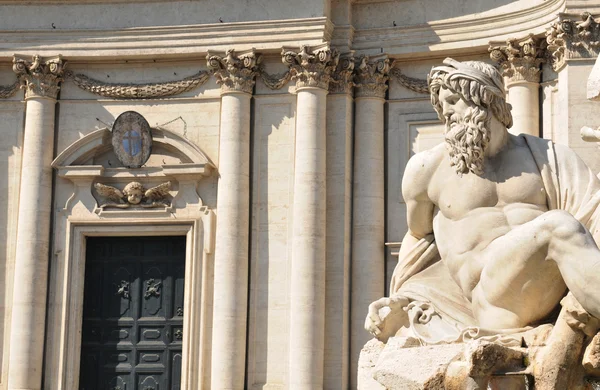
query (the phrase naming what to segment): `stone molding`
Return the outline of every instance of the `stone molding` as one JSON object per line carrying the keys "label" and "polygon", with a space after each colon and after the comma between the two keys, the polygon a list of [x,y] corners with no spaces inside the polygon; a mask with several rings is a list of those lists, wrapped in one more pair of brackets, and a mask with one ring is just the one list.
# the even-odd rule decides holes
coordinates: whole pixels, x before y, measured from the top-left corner
{"label": "stone molding", "polygon": [[5,86],[0,86],[0,99],[4,99],[9,98],[16,94],[16,93],[20,88],[21,90],[21,82],[18,80],[11,85]]}
{"label": "stone molding", "polygon": [[285,72],[279,74],[271,75],[268,73],[261,67],[259,71],[259,74],[262,80],[267,87],[272,90],[277,90],[283,88],[290,80],[292,75],[289,70]]}
{"label": "stone molding", "polygon": [[82,74],[76,74],[70,71],[65,72],[65,79],[72,81],[75,85],[81,89],[100,96],[117,99],[139,99],[160,98],[180,94],[191,90],[205,83],[209,78],[209,73],[205,71],[201,71],[193,75],[180,80],[157,83],[136,84],[132,83],[107,83],[86,76]]}
{"label": "stone molding", "polygon": [[63,72],[67,63],[63,61],[61,56],[44,59],[37,54],[33,56],[31,61],[16,55],[13,58],[13,70],[17,75],[21,88],[25,89],[25,99],[37,97],[56,99],[60,88],[59,84],[63,79]]}
{"label": "stone molding", "polygon": [[545,61],[544,56],[544,43],[542,39],[535,38],[533,34],[530,35],[522,39],[511,38],[506,41],[506,45],[494,46],[490,46],[489,50],[491,59],[497,62],[504,77],[508,78],[508,84],[515,82],[524,82],[539,83],[541,71],[540,66]]}
{"label": "stone molding", "polygon": [[234,49],[230,49],[223,53],[208,52],[207,57],[207,63],[217,80],[217,83],[221,85],[221,93],[234,92],[242,92],[252,94],[256,76],[259,72],[259,65],[262,60],[262,56],[256,54],[254,48],[244,52],[236,53]]}
{"label": "stone molding", "polygon": [[364,56],[360,58],[355,75],[356,97],[371,97],[384,98],[388,87],[386,83],[389,79],[390,61],[386,54],[374,57]]}
{"label": "stone molding", "polygon": [[559,15],[559,20],[554,22],[546,32],[547,49],[553,69],[558,72],[564,67],[567,59],[578,58],[593,58],[598,56],[600,52],[600,25],[588,11],[581,14],[581,21],[577,21],[567,18],[563,15]]}
{"label": "stone molding", "polygon": [[400,69],[396,67],[392,63],[392,67],[389,72],[389,75],[401,85],[406,88],[414,92],[422,94],[429,94],[429,92],[427,80],[409,77],[403,74]]}
{"label": "stone molding", "polygon": [[354,85],[354,75],[355,63],[354,52],[346,53],[341,55],[337,65],[332,75],[329,86],[329,92],[333,94],[352,94]]}
{"label": "stone molding", "polygon": [[314,87],[328,90],[331,76],[337,65],[339,60],[339,52],[335,49],[331,49],[327,43],[315,46],[302,45],[299,52],[294,48],[283,48],[281,53],[283,63],[289,66],[291,74],[291,79],[296,82],[296,88]]}

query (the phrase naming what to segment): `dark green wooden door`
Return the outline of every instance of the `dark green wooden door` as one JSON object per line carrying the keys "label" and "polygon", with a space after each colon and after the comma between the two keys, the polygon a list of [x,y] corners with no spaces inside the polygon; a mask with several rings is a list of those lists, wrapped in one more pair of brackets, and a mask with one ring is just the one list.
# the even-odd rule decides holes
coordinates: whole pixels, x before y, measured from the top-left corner
{"label": "dark green wooden door", "polygon": [[80,385],[81,390],[180,390],[182,355],[185,252],[185,237],[94,237],[87,240],[86,267],[82,335]]}

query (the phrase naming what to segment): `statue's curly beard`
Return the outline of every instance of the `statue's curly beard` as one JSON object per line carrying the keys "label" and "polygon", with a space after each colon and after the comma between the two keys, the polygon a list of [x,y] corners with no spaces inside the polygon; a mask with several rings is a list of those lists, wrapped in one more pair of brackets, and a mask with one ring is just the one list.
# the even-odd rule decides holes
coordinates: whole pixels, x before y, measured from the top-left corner
{"label": "statue's curly beard", "polygon": [[446,122],[446,130],[445,135],[446,145],[450,158],[450,162],[460,176],[471,172],[477,175],[482,175],[484,166],[484,153],[489,141],[489,133],[487,125],[487,120],[488,114],[485,110],[478,107],[468,108],[464,116],[453,114]]}

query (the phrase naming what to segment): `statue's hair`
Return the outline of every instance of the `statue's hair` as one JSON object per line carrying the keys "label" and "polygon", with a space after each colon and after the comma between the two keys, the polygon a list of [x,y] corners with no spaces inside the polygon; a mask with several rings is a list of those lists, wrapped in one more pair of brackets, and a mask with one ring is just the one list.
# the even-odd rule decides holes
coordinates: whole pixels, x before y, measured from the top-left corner
{"label": "statue's hair", "polygon": [[144,188],[142,184],[134,181],[128,184],[124,187],[123,192],[125,195],[129,195],[131,190],[137,190],[143,192],[144,190]]}
{"label": "statue's hair", "polygon": [[443,86],[459,94],[467,101],[471,102],[487,111],[489,110],[496,118],[508,128],[512,126],[513,122],[511,112],[511,106],[506,101],[504,97],[492,92],[492,88],[497,90],[496,86],[501,87],[504,94],[504,84],[502,76],[498,70],[492,65],[478,61],[467,61],[460,63],[470,67],[484,74],[484,75],[496,85],[487,85],[467,77],[462,78],[460,69],[450,73],[444,70],[448,67],[438,67],[433,69],[428,79],[431,102],[438,115],[441,120],[445,120],[442,114],[442,105],[439,99],[439,90]]}

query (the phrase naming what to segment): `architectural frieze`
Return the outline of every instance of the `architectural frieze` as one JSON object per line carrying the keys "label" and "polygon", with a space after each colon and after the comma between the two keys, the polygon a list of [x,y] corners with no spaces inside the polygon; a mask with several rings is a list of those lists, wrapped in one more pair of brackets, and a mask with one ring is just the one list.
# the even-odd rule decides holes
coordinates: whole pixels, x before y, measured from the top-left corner
{"label": "architectural frieze", "polygon": [[296,88],[309,87],[316,87],[328,90],[330,80],[331,76],[337,65],[339,60],[339,52],[335,49],[331,49],[328,44],[323,44],[316,46],[301,45],[300,52],[290,48],[282,48],[282,61],[289,66],[292,80],[296,81]]}
{"label": "architectural frieze", "polygon": [[540,65],[545,61],[543,48],[545,41],[536,38],[531,34],[523,39],[518,39],[512,38],[507,40],[505,45],[492,46],[489,48],[490,58],[498,63],[502,72],[503,76],[508,78],[510,82],[526,81],[527,82],[539,83],[541,70]]}
{"label": "architectural frieze", "polygon": [[385,98],[385,94],[388,87],[387,82],[389,79],[390,61],[386,54],[375,57],[363,56],[359,61],[354,79],[355,79],[356,93],[357,97],[374,97]]}
{"label": "architectural frieze", "polygon": [[269,89],[276,90],[283,88],[291,79],[292,74],[289,70],[285,72],[278,74],[272,75],[268,73],[262,68],[259,71],[259,75],[264,83]]}
{"label": "architectural frieze", "polygon": [[259,71],[259,65],[263,57],[256,54],[254,49],[243,52],[237,53],[233,49],[229,49],[226,53],[222,54],[209,52],[207,56],[207,64],[217,79],[217,83],[221,85],[222,92],[230,92],[234,91],[239,92],[252,93],[255,82],[255,78]]}
{"label": "architectural frieze", "polygon": [[189,91],[205,83],[209,78],[210,74],[205,71],[201,71],[193,75],[180,80],[156,83],[137,84],[131,83],[107,83],[86,76],[82,74],[76,74],[68,70],[65,74],[65,78],[71,81],[80,88],[91,93],[105,97],[119,99],[139,99],[158,98],[176,95]]}
{"label": "architectural frieze", "polygon": [[60,55],[56,57],[44,59],[38,55],[34,55],[30,61],[22,57],[16,56],[13,57],[13,70],[17,75],[21,88],[25,89],[25,98],[38,97],[43,97],[56,99],[60,88],[59,84],[63,79],[63,73],[66,63]]}
{"label": "architectural frieze", "polygon": [[588,11],[581,14],[581,20],[577,21],[570,19],[561,19],[553,23],[546,32],[547,49],[554,70],[558,71],[564,66],[567,59],[576,58],[592,58],[597,57],[600,52],[600,25]]}
{"label": "architectural frieze", "polygon": [[355,59],[353,53],[347,53],[342,55],[341,55],[337,65],[332,75],[329,86],[330,93],[339,94],[352,94],[352,90],[354,86],[354,77]]}

